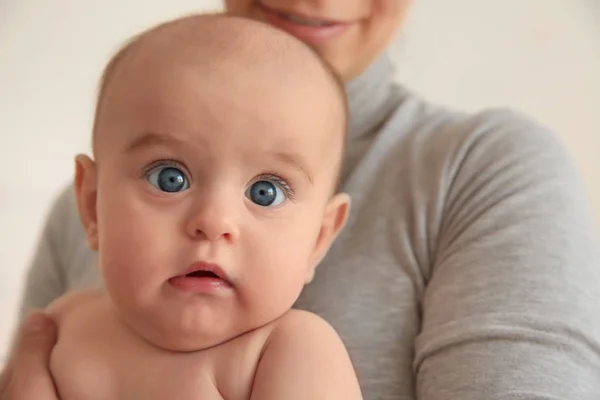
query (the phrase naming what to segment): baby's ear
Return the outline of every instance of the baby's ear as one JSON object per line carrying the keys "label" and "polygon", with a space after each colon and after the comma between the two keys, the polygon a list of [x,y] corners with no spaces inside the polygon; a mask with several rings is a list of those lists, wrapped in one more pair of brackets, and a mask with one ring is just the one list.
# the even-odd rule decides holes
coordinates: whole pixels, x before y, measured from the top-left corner
{"label": "baby's ear", "polygon": [[93,250],[98,250],[98,230],[96,204],[97,195],[96,164],[91,158],[85,155],[78,155],[75,159],[75,178],[74,187],[77,206],[80,218],[86,233],[87,244]]}
{"label": "baby's ear", "polygon": [[311,260],[308,273],[306,279],[306,283],[310,282],[314,275],[314,271],[318,265],[325,256],[331,245],[346,223],[350,209],[350,198],[348,194],[344,193],[339,193],[332,197],[327,204],[320,231]]}

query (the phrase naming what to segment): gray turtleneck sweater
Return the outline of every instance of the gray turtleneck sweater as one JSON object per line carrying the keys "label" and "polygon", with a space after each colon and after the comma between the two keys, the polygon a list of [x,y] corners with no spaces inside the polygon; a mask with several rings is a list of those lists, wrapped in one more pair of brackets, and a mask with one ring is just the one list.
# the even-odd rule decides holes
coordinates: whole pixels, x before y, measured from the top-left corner
{"label": "gray turtleneck sweater", "polygon": [[[343,189],[353,197],[353,209],[347,226],[318,270],[315,280],[304,291],[296,306],[317,312],[333,324],[347,345],[359,376],[365,399],[476,400],[600,399],[600,256],[591,214],[574,166],[555,138],[543,127],[512,111],[494,110],[468,115],[433,106],[392,83],[393,69],[385,57],[347,86],[351,112],[348,150],[343,177]],[[95,254],[87,249],[70,187],[54,204],[27,280],[22,310],[43,306],[67,291],[100,282]]]}

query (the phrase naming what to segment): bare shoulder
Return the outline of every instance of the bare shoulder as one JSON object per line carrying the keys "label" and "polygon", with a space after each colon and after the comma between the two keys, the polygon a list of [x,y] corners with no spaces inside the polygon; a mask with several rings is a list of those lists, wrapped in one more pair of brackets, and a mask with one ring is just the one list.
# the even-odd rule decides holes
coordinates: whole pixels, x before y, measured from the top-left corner
{"label": "bare shoulder", "polygon": [[317,398],[325,400],[330,399],[362,399],[356,375],[347,351],[341,339],[332,326],[319,316],[303,311],[291,310],[274,323],[273,328],[266,342],[257,370],[251,399],[296,399]]}
{"label": "bare shoulder", "polygon": [[60,325],[60,320],[61,320],[76,310],[86,306],[105,297],[105,293],[102,289],[96,288],[87,289],[70,292],[62,296],[55,300],[46,308],[46,312],[50,314]]}
{"label": "bare shoulder", "polygon": [[337,333],[331,325],[324,319],[316,314],[310,312],[299,310],[290,310],[273,324],[270,340],[280,336],[286,340],[294,340],[297,338],[304,340],[314,337],[317,341],[327,341],[325,340],[341,341]]}

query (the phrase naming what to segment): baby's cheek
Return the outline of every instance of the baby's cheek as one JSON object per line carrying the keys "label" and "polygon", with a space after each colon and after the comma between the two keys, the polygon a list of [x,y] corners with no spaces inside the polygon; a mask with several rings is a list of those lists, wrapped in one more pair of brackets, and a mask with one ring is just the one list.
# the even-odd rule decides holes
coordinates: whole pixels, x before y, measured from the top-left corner
{"label": "baby's cheek", "polygon": [[[271,287],[273,291],[291,294],[293,295],[302,288],[306,279],[306,274],[318,235],[318,229],[305,222],[291,223],[287,226],[278,230],[276,235],[270,235],[271,239],[263,239],[263,243],[256,243],[252,248],[250,257],[261,256],[261,260],[257,260],[254,264],[261,269],[257,274],[265,279],[263,283]],[[258,235],[255,240],[261,240]],[[261,249],[260,253],[256,249]]]}
{"label": "baby's cheek", "polygon": [[156,212],[153,208],[136,201],[132,195],[125,199],[114,196],[105,198],[99,204],[99,231],[100,241],[99,246],[100,266],[107,285],[125,296],[145,296],[165,279],[165,268],[169,267],[170,240],[175,236],[168,217]]}

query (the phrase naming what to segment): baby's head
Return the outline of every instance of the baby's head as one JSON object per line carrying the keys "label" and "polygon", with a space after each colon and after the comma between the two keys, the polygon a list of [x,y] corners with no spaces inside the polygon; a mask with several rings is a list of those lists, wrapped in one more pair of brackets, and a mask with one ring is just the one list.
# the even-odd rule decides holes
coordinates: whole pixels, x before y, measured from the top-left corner
{"label": "baby's head", "polygon": [[333,73],[306,45],[289,35],[258,22],[224,15],[191,16],[164,24],[136,37],[107,65],[99,97],[94,128],[94,160],[78,155],[75,182],[78,206],[90,246],[99,252],[99,262],[108,292],[127,323],[144,338],[160,346],[176,350],[192,350],[214,345],[275,320],[289,310],[344,223],[350,206],[347,195],[335,193],[345,139],[347,112],[343,88]]}

